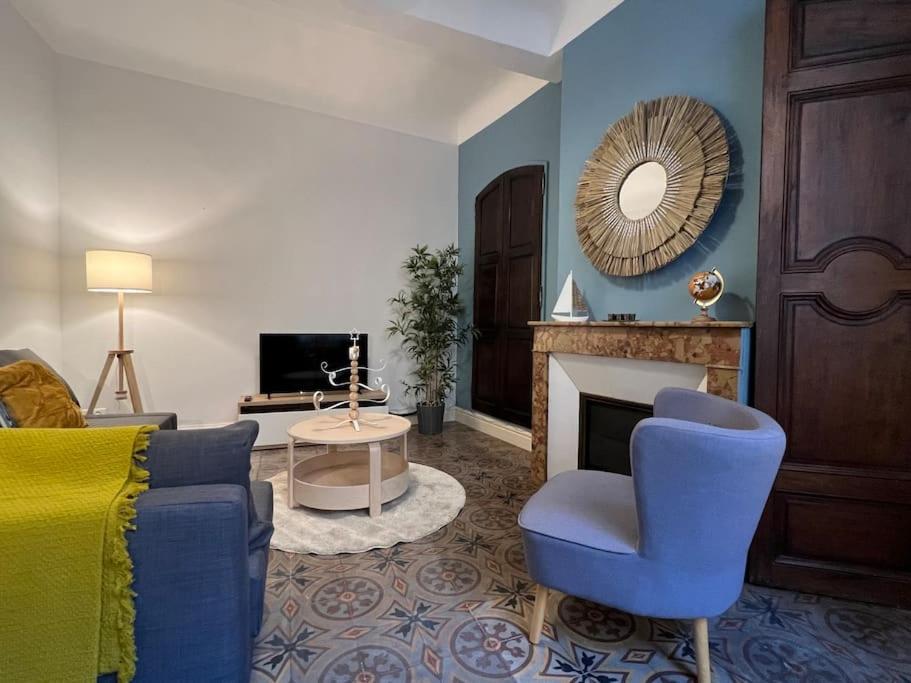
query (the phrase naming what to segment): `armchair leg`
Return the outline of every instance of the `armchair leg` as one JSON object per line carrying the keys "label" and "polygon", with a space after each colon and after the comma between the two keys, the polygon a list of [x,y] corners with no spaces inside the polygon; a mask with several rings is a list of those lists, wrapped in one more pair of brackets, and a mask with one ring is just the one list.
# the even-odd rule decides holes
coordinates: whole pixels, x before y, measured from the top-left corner
{"label": "armchair leg", "polygon": [[708,635],[708,623],[706,618],[699,618],[694,621],[694,634],[695,652],[697,668],[697,676],[698,683],[711,683],[710,653]]}
{"label": "armchair leg", "polygon": [[536,645],[539,641],[543,627],[549,593],[549,588],[539,584],[536,589],[536,597],[529,629],[529,641]]}

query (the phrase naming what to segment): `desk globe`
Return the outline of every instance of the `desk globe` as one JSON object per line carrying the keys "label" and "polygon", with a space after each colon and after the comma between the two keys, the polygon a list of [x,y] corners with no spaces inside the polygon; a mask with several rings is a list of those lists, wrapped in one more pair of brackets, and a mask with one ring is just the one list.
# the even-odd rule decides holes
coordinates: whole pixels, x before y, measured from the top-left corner
{"label": "desk globe", "polygon": [[698,272],[691,277],[688,286],[688,290],[696,305],[700,307],[700,314],[693,318],[692,323],[716,320],[708,314],[708,308],[719,300],[724,290],[724,278],[716,267],[708,271]]}

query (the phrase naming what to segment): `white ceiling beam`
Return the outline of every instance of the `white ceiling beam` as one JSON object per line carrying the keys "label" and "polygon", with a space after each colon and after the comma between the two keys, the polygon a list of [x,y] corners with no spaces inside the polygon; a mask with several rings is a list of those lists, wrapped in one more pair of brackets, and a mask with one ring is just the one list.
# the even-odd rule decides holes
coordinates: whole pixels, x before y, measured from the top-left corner
{"label": "white ceiling beam", "polygon": [[[266,0],[273,4],[291,11],[298,20],[305,18],[339,22],[376,32],[440,52],[469,63],[478,63],[552,82],[560,82],[562,75],[562,54],[541,54],[507,44],[495,42],[487,38],[432,21],[410,13],[396,10],[409,8],[419,4],[411,0],[293,0]],[[240,2],[262,6],[262,0],[236,0]]]}

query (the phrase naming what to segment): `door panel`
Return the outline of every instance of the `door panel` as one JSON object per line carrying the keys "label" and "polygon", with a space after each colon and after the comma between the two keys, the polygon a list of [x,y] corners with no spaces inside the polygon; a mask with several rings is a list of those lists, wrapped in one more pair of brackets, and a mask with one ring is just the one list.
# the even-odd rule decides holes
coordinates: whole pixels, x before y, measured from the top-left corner
{"label": "door panel", "polygon": [[766,59],[757,305],[756,406],[777,418],[788,434],[788,448],[751,552],[749,578],[758,583],[911,607],[911,287],[911,88],[911,41],[908,33],[909,3],[884,0],[768,0],[767,9]]}
{"label": "door panel", "polygon": [[502,220],[502,187],[497,186],[488,189],[478,197],[476,210],[478,214],[478,224],[481,228],[478,232],[477,253],[481,256],[499,253],[500,247],[501,231],[499,227]]}
{"label": "door panel", "polygon": [[799,39],[794,44],[796,52],[794,62],[796,66],[809,66],[817,64],[833,63],[911,51],[911,4],[898,0],[829,0],[825,2],[798,2],[794,10],[795,34]]}
{"label": "door panel", "polygon": [[[823,499],[801,496],[784,496],[781,501],[787,518],[787,544],[784,549],[784,555],[792,557],[801,557],[843,566],[874,567],[880,570],[901,570],[911,564],[911,546],[906,542],[911,535],[911,515],[906,505],[875,505],[843,499]],[[839,529],[839,534],[819,534],[818,529],[822,527]]]}
{"label": "door panel", "polygon": [[475,326],[484,329],[494,329],[497,323],[496,312],[496,297],[498,278],[498,262],[479,264],[476,273],[476,286],[481,288],[484,293],[478,300],[478,305],[475,309]]}
{"label": "door panel", "polygon": [[508,178],[510,202],[509,233],[509,244],[511,248],[527,247],[533,251],[540,242],[541,238],[541,219],[538,199],[542,197],[542,175],[535,173],[523,173]]}
{"label": "door panel", "polygon": [[533,292],[529,284],[535,280],[533,272],[536,266],[534,256],[530,254],[516,257],[509,260],[507,283],[508,288],[506,309],[507,313],[507,324],[509,328],[520,331],[527,329],[527,322],[537,317],[537,292]]}
{"label": "door panel", "polygon": [[[482,406],[491,409],[496,406],[499,395],[499,379],[496,372],[480,372],[474,375],[473,387],[474,401],[480,410]],[[497,340],[482,337],[475,342],[473,354],[475,367],[488,368],[496,367],[499,355]]]}
{"label": "door panel", "polygon": [[542,258],[544,170],[542,166],[526,166],[508,171],[490,183],[476,198],[475,323],[481,333],[474,345],[472,407],[481,412],[526,426],[531,424],[531,386],[532,332],[527,323],[539,318]]}
{"label": "door panel", "polygon": [[507,338],[506,345],[506,355],[507,361],[504,366],[506,386],[510,387],[511,395],[511,400],[504,404],[503,416],[513,422],[524,424],[531,411],[532,381],[532,357],[527,340],[520,338]]}
{"label": "door panel", "polygon": [[[911,232],[908,228],[908,218],[911,214],[911,194],[908,190],[908,160],[895,152],[895,144],[911,135],[911,78],[860,88],[852,85],[821,95],[799,96],[793,100],[791,116],[796,125],[795,136],[800,143],[795,167],[788,170],[795,183],[796,203],[787,225],[796,238],[795,261],[811,261],[827,246],[848,238],[886,239],[906,253],[911,253]],[[876,183],[857,182],[857,178],[876,178]]]}
{"label": "door panel", "polygon": [[901,351],[902,337],[906,345],[911,327],[911,299],[880,312],[855,320],[817,295],[785,295],[783,299],[780,346],[788,360],[779,379],[778,417],[789,438],[788,461],[824,465],[836,465],[911,472],[911,420],[900,418],[911,414],[911,353]]}

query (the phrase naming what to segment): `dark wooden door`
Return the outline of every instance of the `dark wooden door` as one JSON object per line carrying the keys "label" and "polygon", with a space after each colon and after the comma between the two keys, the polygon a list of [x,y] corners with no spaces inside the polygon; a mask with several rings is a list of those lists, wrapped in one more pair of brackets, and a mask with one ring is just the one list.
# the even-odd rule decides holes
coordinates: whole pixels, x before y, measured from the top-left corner
{"label": "dark wooden door", "polygon": [[475,410],[524,426],[530,426],[532,387],[532,332],[527,321],[539,319],[541,304],[544,166],[525,166],[507,171],[489,184],[476,198],[475,207],[476,228],[475,241],[474,323],[480,332],[473,350],[472,405]]}
{"label": "dark wooden door", "polygon": [[749,575],[756,583],[911,607],[911,3],[907,0],[768,0],[767,19],[757,312],[756,406],[777,418],[788,434],[788,448],[753,547]]}

